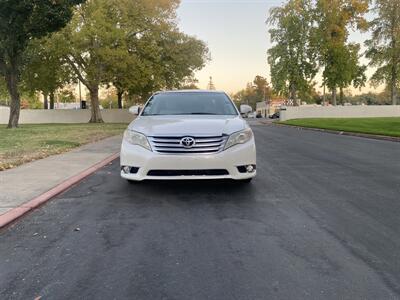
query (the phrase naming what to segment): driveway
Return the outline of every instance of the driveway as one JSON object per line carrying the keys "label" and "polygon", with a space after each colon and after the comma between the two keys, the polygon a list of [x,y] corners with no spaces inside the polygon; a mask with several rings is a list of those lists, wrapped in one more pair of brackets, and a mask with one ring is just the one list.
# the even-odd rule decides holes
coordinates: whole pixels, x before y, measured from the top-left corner
{"label": "driveway", "polygon": [[229,182],[145,182],[134,186],[118,178],[119,166],[116,161],[10,227],[0,231],[0,299],[33,299],[40,296],[45,299],[400,299],[400,143],[373,140],[272,126],[253,126],[256,135],[258,150],[258,176],[250,186]]}

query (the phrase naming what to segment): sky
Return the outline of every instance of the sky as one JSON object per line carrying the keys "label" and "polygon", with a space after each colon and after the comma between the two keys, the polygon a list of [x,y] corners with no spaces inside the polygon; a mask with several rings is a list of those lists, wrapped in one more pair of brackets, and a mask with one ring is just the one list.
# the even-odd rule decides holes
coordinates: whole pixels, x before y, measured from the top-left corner
{"label": "sky", "polygon": [[[267,62],[267,49],[271,47],[266,22],[270,8],[281,5],[284,1],[276,0],[181,0],[181,4],[178,10],[178,23],[181,30],[189,35],[193,35],[206,42],[210,50],[212,60],[200,71],[196,73],[196,77],[199,81],[199,87],[205,89],[211,76],[217,89],[233,93],[245,88],[246,84],[252,81],[256,75],[267,77],[270,83],[269,69]],[[350,40],[361,43],[368,37],[367,33],[362,34],[357,32],[350,35]],[[368,83],[361,91],[351,90],[355,94],[371,90]],[[372,70],[368,70],[367,76],[372,75]]]}

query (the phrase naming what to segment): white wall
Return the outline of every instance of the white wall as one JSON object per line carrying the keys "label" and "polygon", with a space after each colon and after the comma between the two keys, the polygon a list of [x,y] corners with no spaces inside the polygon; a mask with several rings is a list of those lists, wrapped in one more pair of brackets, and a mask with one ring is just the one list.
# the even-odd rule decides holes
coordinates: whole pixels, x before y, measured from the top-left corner
{"label": "white wall", "polygon": [[[91,113],[90,110],[21,110],[19,122],[21,124],[34,124],[57,123],[85,123],[89,122]],[[106,109],[101,111],[104,122],[109,123],[129,123],[133,120],[135,116],[129,113],[128,110]],[[9,117],[9,109],[0,109],[0,124],[7,124]]]}
{"label": "white wall", "polygon": [[[350,118],[373,117],[400,117],[400,105],[394,106],[390,105],[382,106],[334,106],[304,107],[287,107],[286,111],[281,111],[281,122],[292,119],[313,118]],[[90,110],[21,110],[20,119],[20,124],[63,123],[87,123],[90,119]],[[106,123],[129,123],[133,120],[135,116],[129,113],[128,110],[106,109],[101,111],[103,119]],[[0,109],[0,124],[7,124],[9,116],[9,109]]]}
{"label": "white wall", "polygon": [[280,120],[284,121],[292,119],[315,118],[352,118],[375,117],[400,117],[400,105],[395,106],[391,105],[382,105],[380,106],[377,105],[373,106],[323,106],[309,107],[311,106],[303,107],[287,107],[287,109],[280,112]]}

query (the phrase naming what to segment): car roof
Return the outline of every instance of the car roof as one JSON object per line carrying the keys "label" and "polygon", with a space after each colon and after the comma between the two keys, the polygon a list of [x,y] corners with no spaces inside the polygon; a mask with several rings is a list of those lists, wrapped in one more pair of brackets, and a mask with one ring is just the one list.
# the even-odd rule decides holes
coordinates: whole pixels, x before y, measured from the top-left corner
{"label": "car roof", "polygon": [[155,95],[159,94],[174,93],[226,93],[222,91],[210,90],[201,90],[193,89],[191,90],[175,90],[159,91],[155,93]]}

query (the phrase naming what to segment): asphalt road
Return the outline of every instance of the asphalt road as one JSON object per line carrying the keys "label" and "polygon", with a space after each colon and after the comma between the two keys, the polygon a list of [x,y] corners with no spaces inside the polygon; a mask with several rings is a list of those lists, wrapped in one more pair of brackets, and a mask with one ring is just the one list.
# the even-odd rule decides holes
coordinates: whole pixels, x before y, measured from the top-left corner
{"label": "asphalt road", "polygon": [[25,217],[14,225],[0,232],[0,299],[33,299],[40,296],[44,299],[394,299],[400,299],[400,143],[388,142],[268,126],[254,126],[258,148],[258,177],[248,186],[229,182],[148,182],[132,186],[118,177],[118,161],[103,169],[49,203]]}

